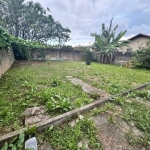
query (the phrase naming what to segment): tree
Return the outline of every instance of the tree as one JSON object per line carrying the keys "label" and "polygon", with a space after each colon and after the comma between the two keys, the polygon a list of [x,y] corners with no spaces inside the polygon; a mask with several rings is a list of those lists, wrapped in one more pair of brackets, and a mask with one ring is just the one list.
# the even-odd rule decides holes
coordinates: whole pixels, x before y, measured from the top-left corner
{"label": "tree", "polygon": [[42,7],[40,3],[33,3],[32,1],[26,2],[24,1],[26,0],[1,0],[0,5],[1,10],[0,13],[1,17],[0,18],[1,20],[0,25],[1,25],[6,28],[9,33],[16,37],[20,37],[26,40],[43,42],[47,42],[49,40],[56,40],[60,42],[65,42],[69,40],[69,34],[71,31],[67,28],[62,27],[62,25],[57,21],[55,21],[50,13],[50,9],[48,7],[46,11],[43,7]]}
{"label": "tree", "polygon": [[118,27],[118,25],[116,25],[112,30],[112,25],[113,17],[110,22],[109,28],[107,27],[106,29],[105,24],[102,24],[102,26],[101,33],[99,34],[95,33],[91,33],[91,36],[95,37],[95,41],[92,47],[93,47],[94,50],[98,53],[100,57],[100,61],[103,63],[113,63],[114,59],[115,59],[116,51],[122,47],[123,46],[127,44],[124,44],[128,42],[120,41],[120,40],[125,34],[128,31],[126,30],[124,31],[119,33],[116,37],[115,34],[115,32]]}

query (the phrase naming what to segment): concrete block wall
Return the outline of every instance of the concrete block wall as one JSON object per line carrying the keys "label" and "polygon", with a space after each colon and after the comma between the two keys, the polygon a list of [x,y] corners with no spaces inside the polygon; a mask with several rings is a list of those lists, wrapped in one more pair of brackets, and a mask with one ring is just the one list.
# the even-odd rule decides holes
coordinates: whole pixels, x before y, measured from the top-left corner
{"label": "concrete block wall", "polygon": [[[67,50],[63,49],[47,49],[42,51],[46,52],[45,53],[46,55],[46,60],[70,60],[68,61],[75,60],[84,60],[83,53],[83,51],[74,50],[70,50],[66,49]],[[37,55],[38,57],[38,51],[36,50],[34,50],[32,54],[33,58],[34,59],[38,59]]]}
{"label": "concrete block wall", "polygon": [[131,52],[117,52],[116,55],[115,59],[114,64],[121,64],[121,62],[123,66],[124,65],[131,60]]}
{"label": "concrete block wall", "polygon": [[[116,52],[115,60],[114,60],[113,64],[115,64],[120,65],[120,64],[124,65],[131,60],[132,55],[131,52]],[[99,63],[101,61],[99,55],[100,54],[93,54],[96,56],[94,56]]]}
{"label": "concrete block wall", "polygon": [[0,77],[10,68],[14,61],[15,60],[13,50],[12,52],[12,49],[10,54],[6,51],[8,50],[3,49],[0,49]]}

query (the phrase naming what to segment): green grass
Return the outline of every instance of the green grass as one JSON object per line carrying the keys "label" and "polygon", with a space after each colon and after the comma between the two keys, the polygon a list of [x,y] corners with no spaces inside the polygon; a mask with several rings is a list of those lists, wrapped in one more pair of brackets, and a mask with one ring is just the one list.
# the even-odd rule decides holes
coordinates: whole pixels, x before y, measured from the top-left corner
{"label": "green grass", "polygon": [[140,91],[136,91],[130,94],[126,97],[118,97],[115,99],[115,103],[120,105],[121,106],[123,110],[122,117],[127,123],[133,122],[135,127],[142,132],[142,136],[138,137],[135,137],[132,130],[127,133],[127,137],[131,144],[132,144],[137,147],[138,146],[142,146],[149,150],[150,146],[150,105],[148,105],[148,103],[150,104],[150,100],[146,91],[144,90]]}
{"label": "green grass", "polygon": [[81,87],[73,85],[70,81],[67,81],[66,76],[71,76],[79,78],[87,82],[92,85],[107,91],[107,92],[111,94],[115,94],[131,88],[135,86],[149,81],[150,71],[146,70],[134,69],[116,66],[114,65],[108,65],[96,63],[91,63],[93,64],[89,66],[83,65],[80,64],[84,62],[81,62],[54,61],[50,62],[43,62],[39,63],[33,62],[32,64],[25,62],[13,68],[6,72],[0,80],[0,107],[1,105],[0,114],[0,134],[2,134],[18,129],[23,126],[22,121],[23,118],[22,113],[27,107],[46,105],[47,107],[47,111],[54,115],[62,113],[81,106],[85,105],[94,101],[91,96],[81,90]]}
{"label": "green grass", "polygon": [[[78,150],[76,149],[86,150],[86,144],[87,144],[89,149],[89,146],[91,150],[96,150],[94,149],[101,150],[102,150],[101,144],[98,140],[96,134],[97,136],[97,134],[94,123],[89,119],[86,117],[82,118],[84,119],[78,119],[76,120],[77,122],[75,126],[73,127],[66,123],[60,126],[50,127],[49,129],[45,130],[44,136],[46,141],[50,142],[53,148],[60,150]],[[81,145],[78,143],[82,143]]]}

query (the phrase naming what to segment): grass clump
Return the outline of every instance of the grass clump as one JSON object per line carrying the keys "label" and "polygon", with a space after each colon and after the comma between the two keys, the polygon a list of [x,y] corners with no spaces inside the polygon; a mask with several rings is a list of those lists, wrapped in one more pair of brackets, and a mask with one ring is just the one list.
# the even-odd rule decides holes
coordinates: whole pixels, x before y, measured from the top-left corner
{"label": "grass clump", "polygon": [[[133,97],[133,93],[125,98],[119,97],[115,99],[115,103],[119,104],[122,107],[123,111],[122,117],[125,121],[129,123],[133,121],[134,122],[134,126],[140,131],[141,131],[142,135],[139,137],[134,137],[132,133],[132,132],[127,133],[127,136],[129,140],[132,144],[136,144],[141,145],[147,148],[150,148],[150,107],[147,105],[143,103],[138,100],[133,99],[129,99],[129,97]],[[143,95],[143,92],[134,92],[134,96],[139,96],[144,98],[140,100],[143,100],[144,102],[145,95],[145,91]]]}
{"label": "grass clump", "polygon": [[51,143],[52,147],[57,149],[60,150],[64,150],[68,149],[73,150],[81,149],[82,150],[86,149],[87,146],[94,150],[97,149],[102,150],[102,149],[101,145],[96,136],[96,132],[94,123],[89,119],[86,117],[82,118],[84,119],[78,119],[75,126],[73,127],[69,126],[71,125],[66,125],[66,124],[59,127],[60,126],[50,127],[49,129],[45,130],[45,134],[44,135],[46,139],[47,140]]}

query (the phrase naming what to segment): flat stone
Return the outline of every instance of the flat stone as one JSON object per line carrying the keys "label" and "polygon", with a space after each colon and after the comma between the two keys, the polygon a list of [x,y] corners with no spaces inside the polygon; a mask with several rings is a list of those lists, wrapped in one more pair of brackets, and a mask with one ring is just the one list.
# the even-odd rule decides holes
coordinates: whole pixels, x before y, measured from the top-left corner
{"label": "flat stone", "polygon": [[49,115],[41,114],[39,115],[26,117],[25,120],[25,125],[31,125],[45,121],[46,121],[52,117]]}
{"label": "flat stone", "polygon": [[44,116],[41,114],[39,116],[38,114],[38,118],[43,119]]}
{"label": "flat stone", "polygon": [[74,85],[80,85],[83,91],[90,94],[96,94],[100,96],[102,98],[108,98],[109,96],[110,95],[106,92],[102,90],[92,86],[85,82],[80,79],[76,78],[69,77],[68,79],[68,75],[66,78],[71,81]]}
{"label": "flat stone", "polygon": [[102,126],[108,123],[108,121],[106,117],[101,116],[97,115],[97,116],[91,118],[97,126]]}
{"label": "flat stone", "polygon": [[41,119],[36,116],[30,116],[29,118],[25,118],[25,125],[31,125],[37,123],[41,121]]}
{"label": "flat stone", "polygon": [[33,107],[32,110],[32,115],[36,115],[43,114],[45,109],[45,107]]}
{"label": "flat stone", "polygon": [[33,107],[31,108],[32,110],[31,115],[33,115],[37,112],[35,111],[38,111],[41,109],[38,107]]}
{"label": "flat stone", "polygon": [[139,137],[143,135],[142,132],[135,127],[131,130],[133,131],[133,135],[136,137]]}
{"label": "flat stone", "polygon": [[25,125],[32,125],[46,120],[50,119],[51,116],[50,115],[46,115],[45,112],[45,106],[41,106],[43,107],[35,107],[27,108],[24,112],[23,114],[25,115]]}
{"label": "flat stone", "polygon": [[71,126],[72,127],[76,126],[76,120],[74,120],[68,124]]}
{"label": "flat stone", "polygon": [[50,119],[52,117],[49,115],[43,115],[42,120],[42,121]]}
{"label": "flat stone", "polygon": [[30,116],[32,113],[32,109],[31,108],[27,108],[23,113],[24,116]]}

